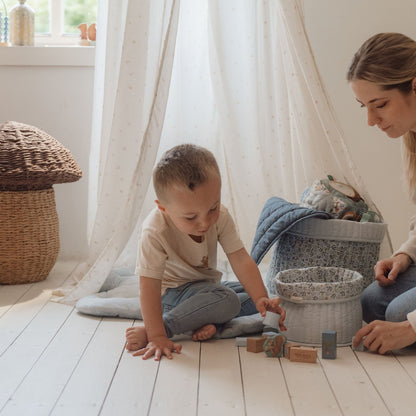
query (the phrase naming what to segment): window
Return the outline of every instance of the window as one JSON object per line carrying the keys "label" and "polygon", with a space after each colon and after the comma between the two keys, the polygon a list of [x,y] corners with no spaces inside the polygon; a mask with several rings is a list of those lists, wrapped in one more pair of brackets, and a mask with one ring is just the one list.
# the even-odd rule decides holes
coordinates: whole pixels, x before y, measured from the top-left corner
{"label": "window", "polygon": [[[54,45],[63,44],[78,44],[80,37],[80,30],[76,27],[82,23],[86,23],[88,26],[96,22],[98,0],[26,0],[26,5],[32,8],[35,12],[35,31],[36,35],[35,44],[50,44]],[[14,6],[19,4],[18,0],[3,0],[8,12]]]}

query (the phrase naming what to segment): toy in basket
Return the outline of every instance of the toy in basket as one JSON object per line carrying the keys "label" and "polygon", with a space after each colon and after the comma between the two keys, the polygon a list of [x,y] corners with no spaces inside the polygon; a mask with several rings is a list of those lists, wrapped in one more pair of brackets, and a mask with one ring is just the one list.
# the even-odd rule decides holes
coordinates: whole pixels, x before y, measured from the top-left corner
{"label": "toy in basket", "polygon": [[281,299],[281,305],[286,311],[286,317],[285,324],[288,329],[286,335],[288,341],[320,346],[322,331],[331,330],[337,331],[337,345],[350,345],[353,337],[362,326],[362,313],[360,299],[363,282],[362,274],[348,269],[333,267],[313,267],[287,270],[279,272],[274,280],[277,292]]}
{"label": "toy in basket", "polygon": [[276,294],[276,288],[273,281],[279,271],[283,270],[316,266],[329,267],[339,267],[357,271],[363,276],[363,288],[367,286],[374,281],[374,266],[379,258],[380,246],[387,229],[387,224],[372,222],[359,222],[340,219],[333,219],[330,213],[313,209],[289,202],[279,197],[272,197],[265,204],[259,219],[251,252],[252,257],[258,265],[273,246],[273,253],[265,280],[269,293]]}

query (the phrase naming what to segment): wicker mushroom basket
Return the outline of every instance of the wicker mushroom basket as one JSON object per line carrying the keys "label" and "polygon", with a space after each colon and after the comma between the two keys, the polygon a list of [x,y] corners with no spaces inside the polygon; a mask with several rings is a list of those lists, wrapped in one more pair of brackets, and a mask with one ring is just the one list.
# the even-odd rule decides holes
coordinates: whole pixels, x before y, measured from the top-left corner
{"label": "wicker mushroom basket", "polygon": [[46,279],[55,263],[59,252],[59,224],[52,184],[76,181],[82,176],[82,172],[69,151],[55,139],[38,128],[17,122],[7,122],[0,125],[0,284],[13,284],[37,282]]}

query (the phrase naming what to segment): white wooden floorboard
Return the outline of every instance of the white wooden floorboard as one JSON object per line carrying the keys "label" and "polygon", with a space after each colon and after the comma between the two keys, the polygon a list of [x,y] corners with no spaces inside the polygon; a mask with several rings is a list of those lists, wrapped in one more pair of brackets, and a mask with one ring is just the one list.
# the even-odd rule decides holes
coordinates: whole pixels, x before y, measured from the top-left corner
{"label": "white wooden floorboard", "polygon": [[[7,403],[0,416],[15,416],[28,415],[33,416],[48,415],[59,397],[84,351],[92,337],[101,319],[83,316],[73,310],[70,316],[26,377]],[[55,304],[57,307],[68,308],[68,306]]]}
{"label": "white wooden floorboard", "polygon": [[184,415],[208,416],[237,415],[254,416],[268,414],[283,416],[319,415],[366,416],[415,416],[416,380],[416,349],[409,348],[387,356],[382,356],[369,352],[353,352],[349,347],[339,348],[337,360],[322,360],[320,356],[317,364],[294,363],[284,358],[278,359],[266,357],[263,353],[255,354],[235,346],[235,339],[210,341],[201,343],[183,340],[183,352],[171,361],[164,358],[158,363],[153,360],[143,360],[125,351],[125,330],[133,324],[131,320],[90,317],[77,313],[73,307],[49,301],[51,289],[61,285],[76,264],[70,262],[57,264],[47,281],[17,286],[0,286],[0,416],[81,415],[91,416]]}
{"label": "white wooden floorboard", "polygon": [[47,279],[32,285],[29,290],[25,292],[23,296],[0,318],[0,357],[7,349],[19,336],[39,312],[49,301],[52,289],[59,287],[65,280],[74,267],[74,262],[62,262],[55,265]]}
{"label": "white wooden floorboard", "polygon": [[198,416],[228,415],[226,416],[236,415],[240,416],[245,414],[243,391],[239,361],[238,349],[236,348],[234,339],[220,339],[216,340],[211,340],[201,343],[201,358],[198,409]]}
{"label": "white wooden floorboard", "polygon": [[161,359],[159,370],[149,414],[151,416],[193,416],[197,414],[198,385],[199,379],[200,347],[201,343],[190,340],[177,341],[182,344],[182,352],[174,355],[172,361],[165,358]]}
{"label": "white wooden floorboard", "polygon": [[394,355],[388,355],[382,356],[378,354],[369,352],[356,352],[358,358],[374,384],[379,394],[385,402],[392,415],[397,416],[415,416],[415,409],[416,387],[414,382],[398,361]]}
{"label": "white wooden floorboard", "polygon": [[395,355],[397,359],[404,369],[409,375],[416,384],[416,349],[415,347],[411,347],[399,351],[395,351],[394,355]]}
{"label": "white wooden floorboard", "polygon": [[17,303],[22,296],[31,288],[32,284],[22,284],[20,285],[4,285],[0,286],[0,318],[16,303]]}
{"label": "white wooden floorboard", "polygon": [[160,362],[156,362],[152,359],[148,360],[144,360],[140,357],[133,357],[132,354],[124,350],[118,369],[106,398],[100,415],[105,416],[124,415],[122,416],[147,415],[152,397]]}
{"label": "white wooden floorboard", "polygon": [[320,363],[307,363],[293,362],[283,358],[281,361],[289,392],[296,416],[316,416],[343,415],[333,393]]}
{"label": "white wooden floorboard", "polygon": [[280,359],[268,357],[263,353],[255,353],[247,352],[245,347],[239,347],[244,393],[247,416],[269,415],[277,415],[281,416],[294,415],[293,411],[280,361]]}
{"label": "white wooden floorboard", "polygon": [[0,409],[5,405],[7,401],[17,388],[31,369],[52,340],[71,312],[73,308],[69,306],[53,303],[48,303],[35,317],[30,324],[0,357]]}
{"label": "white wooden floorboard", "polygon": [[132,323],[132,321],[112,318],[104,318],[98,327],[91,341],[87,347],[82,357],[69,380],[50,415],[66,415],[71,416],[75,415],[79,416],[86,415],[98,415],[119,363],[122,354],[124,350],[125,338],[125,331]]}
{"label": "white wooden floorboard", "polygon": [[345,416],[369,415],[380,416],[389,416],[390,413],[381,397],[379,395],[350,347],[337,347],[337,359],[321,359],[322,352],[319,348],[318,356],[330,385]]}

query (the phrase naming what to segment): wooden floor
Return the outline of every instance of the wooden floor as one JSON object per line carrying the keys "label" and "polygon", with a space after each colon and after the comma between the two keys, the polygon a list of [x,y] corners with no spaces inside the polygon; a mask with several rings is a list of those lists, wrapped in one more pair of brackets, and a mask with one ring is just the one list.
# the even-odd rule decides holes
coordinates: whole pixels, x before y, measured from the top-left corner
{"label": "wooden floor", "polygon": [[172,360],[163,359],[159,362],[134,357],[124,350],[124,332],[134,322],[123,319],[101,319],[80,315],[71,307],[49,301],[51,289],[60,286],[74,267],[72,263],[58,263],[47,280],[34,284],[11,286],[0,286],[0,416],[11,415],[27,416],[38,415],[182,415],[256,415],[353,415],[416,415],[416,350],[409,350],[389,356],[380,356],[366,352],[353,352],[350,347],[338,348],[337,360],[320,360],[315,364],[295,363],[285,359],[267,358],[264,354],[247,353],[244,348],[237,348],[233,339],[196,343],[186,339],[183,343],[183,352]]}

